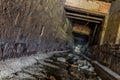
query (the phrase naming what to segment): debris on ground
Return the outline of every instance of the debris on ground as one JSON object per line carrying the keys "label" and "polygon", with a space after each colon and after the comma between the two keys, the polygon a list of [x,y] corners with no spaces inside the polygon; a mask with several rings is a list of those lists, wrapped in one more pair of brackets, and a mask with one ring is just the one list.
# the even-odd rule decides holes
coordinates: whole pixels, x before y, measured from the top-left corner
{"label": "debris on ground", "polygon": [[66,62],[66,59],[62,57],[60,57],[56,59],[58,60],[56,61]]}
{"label": "debris on ground", "polygon": [[60,54],[55,54],[51,57],[41,60],[40,60],[36,63],[34,65],[23,68],[21,71],[15,73],[10,76],[7,77],[1,80],[101,80],[97,74],[95,73],[94,69],[90,63],[82,58],[82,57],[77,54],[73,53],[74,54],[70,53],[62,53],[62,55]]}
{"label": "debris on ground", "polygon": [[74,50],[76,53],[80,53],[80,46],[78,46],[80,45],[76,46]]}
{"label": "debris on ground", "polygon": [[50,76],[50,80],[56,80],[54,76]]}

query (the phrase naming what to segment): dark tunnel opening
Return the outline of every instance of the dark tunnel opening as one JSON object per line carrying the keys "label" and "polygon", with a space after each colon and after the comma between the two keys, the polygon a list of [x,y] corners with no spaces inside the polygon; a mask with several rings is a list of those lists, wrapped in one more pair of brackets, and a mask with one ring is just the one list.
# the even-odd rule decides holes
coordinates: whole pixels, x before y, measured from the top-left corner
{"label": "dark tunnel opening", "polygon": [[102,37],[102,33],[104,25],[105,16],[98,14],[96,14],[84,11],[77,10],[70,8],[72,7],[66,7],[65,5],[65,10],[67,18],[71,21],[72,25],[72,31],[74,39],[74,44],[75,46],[79,46],[81,48],[86,48],[96,45],[100,45],[101,37]]}
{"label": "dark tunnel opening", "polygon": [[102,33],[101,32],[103,28],[103,27],[104,16],[103,19],[102,17],[103,21],[100,21],[100,23],[92,22],[86,20],[73,18],[69,17],[67,18],[69,18],[71,22],[73,27],[72,28],[72,32],[74,40],[74,46],[78,46],[80,49],[81,50],[85,50],[89,47],[96,45],[99,45],[100,43],[100,41]]}

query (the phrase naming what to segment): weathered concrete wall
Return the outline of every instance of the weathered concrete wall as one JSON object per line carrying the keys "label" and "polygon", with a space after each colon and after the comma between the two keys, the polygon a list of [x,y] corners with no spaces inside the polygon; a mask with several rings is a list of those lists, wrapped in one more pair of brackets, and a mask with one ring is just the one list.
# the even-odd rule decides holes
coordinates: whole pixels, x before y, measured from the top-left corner
{"label": "weathered concrete wall", "polygon": [[[64,8],[63,6],[65,1],[63,0],[1,0],[0,3],[0,38],[3,42],[7,41],[8,44],[6,46],[6,43],[4,44],[1,43],[3,49],[1,50],[2,54],[3,57],[8,54],[12,54],[13,53],[17,54],[18,53],[22,53],[22,51],[26,51],[28,52],[40,50],[42,51],[45,50],[49,51],[61,49],[67,49],[65,48],[69,46],[65,45],[70,42],[72,34],[71,35],[70,29],[72,28],[70,23],[68,19],[67,21],[65,14],[64,13]],[[9,47],[11,47],[11,51],[9,51]],[[14,43],[10,44],[9,43],[10,41]],[[21,47],[18,47],[19,46]]]}
{"label": "weathered concrete wall", "polygon": [[[119,39],[116,39],[120,36],[116,36],[120,33],[119,31],[120,17],[120,0],[116,0],[116,2],[113,2],[112,5],[109,16],[108,25],[106,32],[105,38],[104,42],[107,43],[105,42],[109,43],[118,43],[119,41]],[[118,42],[116,42],[116,41],[117,41]]]}

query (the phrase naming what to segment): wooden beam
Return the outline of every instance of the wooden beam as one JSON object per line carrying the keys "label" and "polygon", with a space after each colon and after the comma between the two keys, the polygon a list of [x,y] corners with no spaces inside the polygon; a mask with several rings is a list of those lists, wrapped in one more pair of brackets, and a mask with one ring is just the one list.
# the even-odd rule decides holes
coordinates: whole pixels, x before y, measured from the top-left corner
{"label": "wooden beam", "polygon": [[74,13],[66,12],[66,15],[74,16],[84,18],[96,20],[100,21],[104,21],[103,20],[102,18],[92,17],[94,16],[85,15]]}
{"label": "wooden beam", "polygon": [[[103,14],[101,13],[105,14],[108,14],[110,9],[111,4],[109,3],[104,2],[99,0],[66,0],[65,5],[78,8],[88,11],[92,12],[91,13],[95,12]],[[102,4],[102,5],[101,6],[101,4]]]}
{"label": "wooden beam", "polygon": [[105,38],[106,30],[108,26],[108,23],[109,15],[106,15],[102,24],[102,29],[101,36],[99,37],[101,37],[100,41],[100,45],[102,45],[104,42]]}
{"label": "wooden beam", "polygon": [[68,10],[74,11],[82,13],[86,13],[87,14],[88,13],[95,16],[103,17],[107,14],[97,12],[95,11],[86,10],[79,8],[74,7],[72,6],[64,5],[64,8]]}
{"label": "wooden beam", "polygon": [[68,18],[80,20],[92,22],[97,23],[102,23],[99,21],[93,20],[82,18],[71,16],[67,16]]}
{"label": "wooden beam", "polygon": [[95,36],[97,31],[98,25],[99,24],[96,24],[92,35],[91,37],[91,41],[90,41],[93,45],[95,41]]}

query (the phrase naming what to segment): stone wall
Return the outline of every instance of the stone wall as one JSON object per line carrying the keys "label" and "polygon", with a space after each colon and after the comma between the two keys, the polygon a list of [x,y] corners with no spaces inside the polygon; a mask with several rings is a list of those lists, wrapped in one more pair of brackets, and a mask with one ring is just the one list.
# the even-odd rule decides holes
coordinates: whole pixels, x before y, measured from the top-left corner
{"label": "stone wall", "polygon": [[[2,57],[3,57],[8,54],[9,54],[9,57],[13,52],[14,54],[23,53],[23,51],[28,52],[41,50],[42,51],[48,51],[59,50],[59,49],[63,50],[67,48],[69,48],[69,42],[72,42],[72,33],[70,29],[72,28],[70,22],[66,17],[64,13],[64,4],[65,0],[1,0],[0,3],[0,29],[1,49]],[[8,49],[10,48],[11,50]]]}

